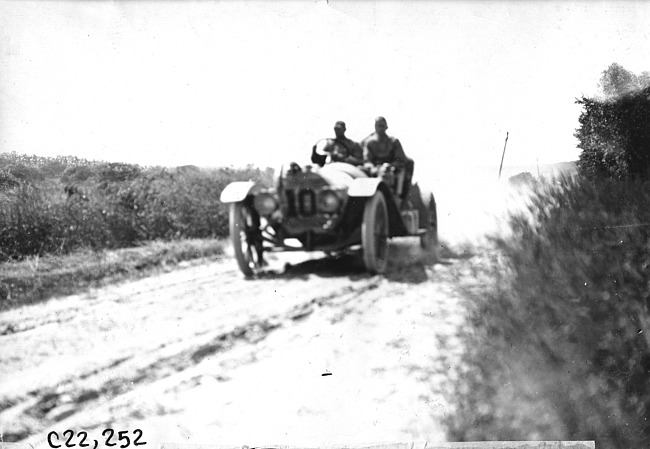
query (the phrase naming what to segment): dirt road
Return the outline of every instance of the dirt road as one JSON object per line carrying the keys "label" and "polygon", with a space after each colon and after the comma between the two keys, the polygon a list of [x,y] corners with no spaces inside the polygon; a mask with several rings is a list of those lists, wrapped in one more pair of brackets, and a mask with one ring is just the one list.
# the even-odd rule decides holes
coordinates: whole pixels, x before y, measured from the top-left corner
{"label": "dirt road", "polygon": [[250,445],[271,444],[304,444],[317,445],[446,439],[440,419],[449,411],[441,393],[449,369],[455,361],[454,336],[463,319],[463,311],[453,293],[450,280],[459,260],[435,264],[425,260],[416,242],[404,238],[391,244],[391,266],[387,276],[368,276],[356,259],[304,259],[273,259],[268,274],[257,280],[244,280],[230,256],[215,262],[196,263],[175,272],[1,313],[0,318],[0,344],[3,362],[0,368],[0,425],[6,441],[27,441],[44,448],[48,431],[84,430],[99,440],[105,427],[120,430],[143,429],[143,441]]}

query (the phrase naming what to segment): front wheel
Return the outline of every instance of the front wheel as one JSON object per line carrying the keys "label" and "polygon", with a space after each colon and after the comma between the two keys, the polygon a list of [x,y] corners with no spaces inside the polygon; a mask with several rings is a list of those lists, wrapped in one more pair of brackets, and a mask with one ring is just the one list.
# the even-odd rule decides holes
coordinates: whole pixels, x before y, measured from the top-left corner
{"label": "front wheel", "polygon": [[251,207],[243,202],[231,203],[229,221],[229,229],[235,257],[239,267],[243,274],[248,277],[252,276],[260,269],[263,264],[263,258],[262,235],[260,229],[260,222],[259,217]]}
{"label": "front wheel", "polygon": [[386,201],[382,192],[378,191],[367,201],[365,205],[361,232],[362,236],[363,257],[366,268],[371,273],[382,273],[386,270],[387,264],[389,225]]}

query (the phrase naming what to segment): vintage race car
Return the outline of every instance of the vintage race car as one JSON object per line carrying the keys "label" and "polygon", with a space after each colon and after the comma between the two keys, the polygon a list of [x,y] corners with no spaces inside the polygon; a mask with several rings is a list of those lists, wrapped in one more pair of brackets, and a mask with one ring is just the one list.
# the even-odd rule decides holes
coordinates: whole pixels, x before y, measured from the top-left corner
{"label": "vintage race car", "polygon": [[423,199],[417,184],[411,186],[408,198],[401,199],[403,176],[393,167],[386,165],[380,169],[377,176],[370,176],[357,167],[343,162],[329,162],[322,167],[292,163],[280,170],[274,188],[264,188],[252,182],[232,182],[221,192],[221,202],[230,204],[229,230],[238,266],[245,276],[253,276],[265,266],[264,253],[279,251],[323,251],[331,255],[360,249],[367,269],[370,273],[383,273],[387,268],[388,238],[403,236],[419,236],[422,248],[433,249],[437,246],[437,217],[435,200],[432,194]]}

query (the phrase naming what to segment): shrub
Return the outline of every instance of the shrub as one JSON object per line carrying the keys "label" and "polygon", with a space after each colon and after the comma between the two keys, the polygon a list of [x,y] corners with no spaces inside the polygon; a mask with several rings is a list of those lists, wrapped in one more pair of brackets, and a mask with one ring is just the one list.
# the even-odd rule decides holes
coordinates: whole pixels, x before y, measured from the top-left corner
{"label": "shrub", "polygon": [[0,221],[2,229],[0,236],[0,260],[27,255],[34,255],[50,250],[53,218],[44,211],[43,196],[41,190],[31,184],[22,184],[10,190],[0,201]]}
{"label": "shrub", "polygon": [[575,101],[584,107],[579,119],[580,126],[574,135],[579,141],[578,146],[582,151],[578,165],[581,174],[595,179],[604,178],[624,179],[629,178],[650,178],[650,90],[648,73],[638,77],[613,63],[603,74],[602,87],[607,96],[603,98],[580,98]]}
{"label": "shrub", "polygon": [[513,236],[493,240],[501,259],[478,271],[495,281],[488,293],[472,294],[474,305],[472,316],[473,330],[464,335],[467,347],[466,368],[456,386],[458,413],[449,423],[451,437],[455,439],[595,439],[602,448],[647,447],[650,440],[650,218],[650,182],[592,181],[565,178],[556,183],[546,183],[536,187],[527,213],[514,214],[509,220]]}
{"label": "shrub", "polygon": [[13,178],[14,180],[26,182],[34,182],[38,181],[43,180],[43,176],[38,169],[31,167],[21,163],[11,163],[13,164],[8,164],[3,167],[2,170],[7,176]]}
{"label": "shrub", "polygon": [[141,168],[136,165],[121,163],[106,163],[108,164],[103,164],[98,168],[99,174],[99,183],[102,188],[110,188],[115,183],[123,182],[129,180],[135,179],[141,172]]}
{"label": "shrub", "polygon": [[86,181],[94,175],[94,171],[88,166],[81,165],[77,166],[70,166],[65,168],[61,175],[61,181],[68,183],[82,182]]}
{"label": "shrub", "polygon": [[19,181],[15,179],[15,178],[8,170],[4,169],[0,169],[0,192],[5,190],[9,190],[19,186],[20,185]]}
{"label": "shrub", "polygon": [[509,178],[509,182],[514,185],[529,185],[533,184],[537,181],[536,180],[531,173],[527,172],[523,172]]}

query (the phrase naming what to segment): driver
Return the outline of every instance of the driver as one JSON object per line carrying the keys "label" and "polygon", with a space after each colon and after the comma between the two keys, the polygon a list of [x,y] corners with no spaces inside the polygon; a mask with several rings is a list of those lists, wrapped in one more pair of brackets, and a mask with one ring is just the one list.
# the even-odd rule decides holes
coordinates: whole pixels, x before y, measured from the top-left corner
{"label": "driver", "polygon": [[364,164],[364,168],[371,174],[376,175],[379,167],[383,164],[387,163],[399,169],[403,169],[405,174],[404,184],[401,196],[405,199],[408,194],[414,169],[414,164],[413,160],[407,157],[398,139],[387,135],[386,131],[388,127],[386,119],[380,116],[375,119],[375,132],[366,137],[361,143],[363,148]]}
{"label": "driver", "polygon": [[[363,165],[363,152],[361,147],[358,143],[353,141],[345,136],[346,126],[343,121],[337,121],[334,126],[335,139],[328,139],[327,144],[322,151],[331,155],[331,162],[345,162],[354,165]],[[327,156],[325,155],[318,155],[314,147],[311,160],[320,166],[324,166]]]}

